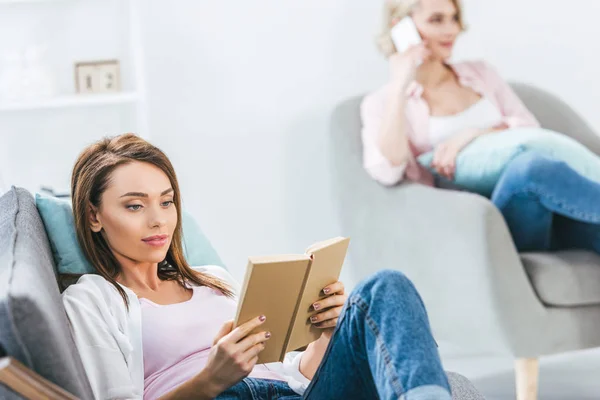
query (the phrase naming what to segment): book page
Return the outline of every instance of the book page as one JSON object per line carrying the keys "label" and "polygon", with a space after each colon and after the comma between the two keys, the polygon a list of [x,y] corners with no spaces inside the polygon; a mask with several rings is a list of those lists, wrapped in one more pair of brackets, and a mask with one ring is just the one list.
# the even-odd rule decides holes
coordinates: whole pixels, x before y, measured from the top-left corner
{"label": "book page", "polygon": [[261,315],[265,315],[267,319],[265,323],[258,328],[255,332],[268,331],[273,335],[266,343],[265,349],[260,353],[258,364],[282,361],[285,354],[285,345],[301,291],[305,281],[311,260],[309,255],[279,255],[281,256],[250,257],[243,286],[241,292],[235,322],[235,327]]}
{"label": "book page", "polygon": [[322,291],[324,287],[338,281],[344,261],[349,243],[349,238],[338,237],[312,246],[307,250],[311,256],[312,261],[302,296],[300,299],[298,309],[294,319],[290,337],[285,350],[286,352],[293,351],[305,346],[320,337],[322,330],[312,326],[308,318],[317,312],[312,307],[313,303],[322,298],[326,297]]}

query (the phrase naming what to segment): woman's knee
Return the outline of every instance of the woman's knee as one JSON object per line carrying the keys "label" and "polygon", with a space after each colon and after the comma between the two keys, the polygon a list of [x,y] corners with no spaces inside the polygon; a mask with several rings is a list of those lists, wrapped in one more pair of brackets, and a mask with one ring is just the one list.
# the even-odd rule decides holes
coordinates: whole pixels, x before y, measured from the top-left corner
{"label": "woman's knee", "polygon": [[546,184],[555,175],[560,172],[558,169],[565,167],[566,164],[542,155],[536,152],[530,151],[521,154],[513,159],[507,166],[496,187],[492,196],[492,201],[496,204],[504,204],[515,194],[533,192]]}
{"label": "woman's knee", "polygon": [[383,296],[394,296],[395,293],[401,293],[405,295],[412,293],[417,293],[413,283],[405,274],[398,270],[384,269],[373,274],[364,280],[356,289],[364,294],[380,297]]}
{"label": "woman's knee", "polygon": [[566,164],[543,155],[537,152],[531,151],[527,151],[514,158],[508,165],[505,174],[511,175],[513,179],[518,179],[526,181],[534,181],[545,176],[551,176],[561,164]]}

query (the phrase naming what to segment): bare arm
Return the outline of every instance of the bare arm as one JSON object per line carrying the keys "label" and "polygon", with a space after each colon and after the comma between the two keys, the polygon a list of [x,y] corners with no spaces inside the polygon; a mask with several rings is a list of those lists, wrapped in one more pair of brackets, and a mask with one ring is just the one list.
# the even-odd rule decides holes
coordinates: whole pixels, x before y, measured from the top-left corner
{"label": "bare arm", "polygon": [[493,128],[479,129],[468,129],[448,139],[436,147],[434,151],[434,157],[431,166],[441,175],[453,181],[456,167],[456,160],[459,154],[466,146],[479,137],[491,133],[499,132],[508,128],[507,124],[501,123]]}
{"label": "bare arm", "polygon": [[250,333],[264,323],[265,317],[258,317],[234,329],[233,320],[225,323],[215,338],[205,367],[201,372],[172,391],[161,397],[161,400],[184,399],[212,399],[250,374],[258,359],[258,355],[264,348],[264,342],[270,338],[270,332]]}
{"label": "bare arm", "polygon": [[317,341],[310,343],[302,356],[300,364],[300,371],[307,379],[312,380],[324,356],[330,340],[322,336]]}
{"label": "bare arm", "polygon": [[419,61],[426,59],[429,55],[429,51],[424,43],[413,47],[401,54],[396,53],[390,57],[391,91],[387,100],[385,115],[381,127],[378,144],[381,152],[393,166],[399,166],[405,164],[408,160],[410,152],[406,131],[407,123],[405,114],[406,98],[406,91],[408,86],[414,79]]}

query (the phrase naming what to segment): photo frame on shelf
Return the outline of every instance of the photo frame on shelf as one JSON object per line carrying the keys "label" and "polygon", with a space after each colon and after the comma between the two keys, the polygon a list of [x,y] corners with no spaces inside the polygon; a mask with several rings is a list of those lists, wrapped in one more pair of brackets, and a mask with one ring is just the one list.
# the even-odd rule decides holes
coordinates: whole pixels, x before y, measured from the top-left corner
{"label": "photo frame on shelf", "polygon": [[77,62],[75,65],[75,76],[76,92],[81,94],[94,93],[112,93],[121,91],[120,64],[118,60],[102,60],[98,61]]}

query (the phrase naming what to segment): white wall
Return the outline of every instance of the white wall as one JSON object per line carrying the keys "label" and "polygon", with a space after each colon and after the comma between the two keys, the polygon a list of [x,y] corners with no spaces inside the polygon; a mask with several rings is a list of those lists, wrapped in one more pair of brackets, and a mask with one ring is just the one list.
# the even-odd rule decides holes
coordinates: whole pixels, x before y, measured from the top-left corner
{"label": "white wall", "polygon": [[[217,0],[167,2],[151,0],[144,16],[148,71],[152,135],[175,161],[182,183],[187,207],[198,217],[226,262],[237,276],[241,276],[247,255],[275,252],[299,252],[312,241],[343,233],[338,229],[328,184],[326,144],[329,115],[336,102],[379,85],[387,77],[387,66],[374,49],[373,37],[379,27],[381,1],[349,0],[331,0],[226,2]],[[470,30],[459,45],[456,58],[487,58],[508,78],[534,83],[562,96],[600,130],[600,115],[596,111],[600,82],[596,75],[600,65],[595,38],[600,37],[600,25],[596,23],[600,2],[589,0],[574,0],[566,8],[563,1],[533,0],[466,0],[466,15]]]}
{"label": "white wall", "polygon": [[597,18],[600,13],[600,2],[592,0],[572,0],[568,1],[550,0],[463,0],[470,30],[462,40],[459,56],[483,58],[495,65],[506,78],[528,82],[537,85],[559,96],[572,106],[588,120],[596,130],[600,132],[600,115],[597,111],[600,100],[600,80],[598,74],[600,70],[600,57],[598,39],[600,35],[600,25]]}
{"label": "white wall", "polygon": [[[247,255],[276,252],[300,252],[313,241],[340,234],[329,189],[328,158],[325,149],[330,111],[338,101],[377,86],[387,77],[387,66],[373,46],[373,38],[379,27],[382,0],[227,1],[219,0],[147,0],[142,17],[146,57],[151,131],[155,142],[166,150],[176,164],[183,188],[185,204],[198,218],[234,274],[241,277]],[[596,113],[600,90],[598,45],[600,1],[586,0],[559,1],[555,0],[464,0],[470,30],[458,45],[457,58],[487,58],[508,78],[534,83],[562,96],[600,131],[600,114]],[[60,92],[72,90],[72,62],[82,59],[123,58],[127,87],[127,50],[119,1],[88,0],[3,7],[0,17],[0,51],[4,52],[33,38],[43,38],[53,52],[52,64],[59,72]],[[0,156],[12,166],[16,183],[30,187],[42,181],[63,189],[68,187],[68,173],[81,146],[102,134],[119,133],[132,125],[126,110],[109,108],[98,110],[0,114]]]}
{"label": "white wall", "polygon": [[329,194],[325,147],[329,114],[337,100],[368,90],[381,82],[386,69],[372,45],[374,33],[379,23],[379,9],[370,2],[355,0],[309,0],[294,2],[271,0],[256,0],[251,2],[193,1],[166,2],[151,0],[144,19],[147,50],[151,124],[153,138],[174,159],[183,188],[185,204],[199,219],[225,261],[238,277],[242,276],[247,256],[275,252],[301,252],[312,242],[343,233],[336,226]]}

